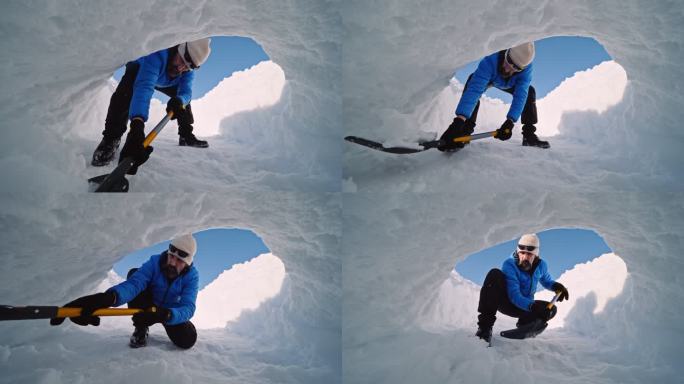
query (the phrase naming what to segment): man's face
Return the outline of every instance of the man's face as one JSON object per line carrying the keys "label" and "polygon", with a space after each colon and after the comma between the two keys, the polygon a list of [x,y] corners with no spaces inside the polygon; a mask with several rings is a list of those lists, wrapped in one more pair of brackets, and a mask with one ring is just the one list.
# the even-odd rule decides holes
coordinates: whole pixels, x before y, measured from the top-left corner
{"label": "man's face", "polygon": [[179,275],[183,270],[186,266],[185,262],[170,252],[167,252],[167,259],[166,264],[163,269],[168,278],[173,279]]}
{"label": "man's face", "polygon": [[520,69],[510,62],[509,63],[510,57],[506,54],[503,61],[502,67],[502,75],[505,77],[509,77],[518,72],[520,72]]}
{"label": "man's face", "polygon": [[519,260],[519,265],[523,270],[527,271],[531,268],[534,261],[535,256],[536,257],[534,253],[522,250],[518,250],[517,253]]}
{"label": "man's face", "polygon": [[167,70],[167,74],[171,77],[176,77],[185,72],[190,70],[185,62],[184,62],[179,53],[176,53],[170,61]]}

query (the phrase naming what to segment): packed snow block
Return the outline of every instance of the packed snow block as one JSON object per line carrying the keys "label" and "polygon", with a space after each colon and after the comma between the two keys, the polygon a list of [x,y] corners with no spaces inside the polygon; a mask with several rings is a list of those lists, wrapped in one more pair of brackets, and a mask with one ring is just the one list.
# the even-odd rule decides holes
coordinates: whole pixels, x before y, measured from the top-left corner
{"label": "packed snow block", "polygon": [[[320,191],[340,191],[341,147],[342,130],[340,85],[341,79],[341,27],[339,9],[334,3],[306,0],[275,5],[267,1],[206,1],[191,7],[182,1],[172,0],[161,9],[157,2],[148,0],[137,4],[136,12],[114,4],[92,4],[85,7],[77,1],[48,1],[39,6],[28,4],[7,4],[0,20],[11,32],[0,44],[8,63],[0,78],[4,86],[0,94],[2,127],[9,127],[0,144],[0,167],[3,178],[12,182],[3,184],[2,191],[40,190],[54,192],[87,192],[84,180],[95,175],[87,165],[100,137],[111,92],[110,78],[113,72],[128,61],[189,40],[213,36],[248,36],[261,45],[272,61],[281,68],[281,76],[274,81],[285,82],[289,91],[280,99],[288,108],[271,110],[271,123],[252,127],[262,132],[264,139],[237,146],[221,136],[211,139],[212,156],[196,153],[184,162],[198,161],[192,165],[198,180],[183,187],[203,192],[211,178],[235,181],[212,184],[211,190],[226,190],[252,184],[273,190]],[[162,153],[178,153],[176,129],[166,129],[156,141],[154,158],[144,167],[153,175],[167,175],[155,181],[138,186],[133,185],[131,191],[147,192],[168,191],[171,185],[169,161],[153,162]],[[212,133],[217,131],[217,120],[204,121]],[[249,165],[261,157],[266,159],[253,167]],[[240,101],[240,91],[230,96]],[[292,178],[290,183],[280,183],[286,177]],[[148,130],[156,122],[148,121]],[[260,171],[260,178],[251,176]],[[218,109],[220,102],[211,103]]]}
{"label": "packed snow block", "polygon": [[[505,382],[515,376],[528,381],[549,378],[570,382],[619,382],[674,381],[682,373],[677,357],[682,350],[677,333],[682,331],[683,312],[675,308],[684,298],[678,283],[684,212],[684,197],[679,193],[631,192],[609,193],[585,193],[583,185],[570,186],[565,184],[535,195],[484,193],[469,195],[461,193],[357,193],[344,195],[343,265],[343,375],[351,382],[422,382]],[[515,320],[498,314],[492,349],[475,337],[478,289],[453,277],[445,287],[454,265],[472,253],[518,237],[523,233],[563,227],[593,228],[625,262],[628,275],[621,292],[606,302],[602,311],[594,313],[597,304],[595,296],[577,297],[570,293],[577,306],[568,316],[564,328],[549,328],[536,338],[522,342],[501,339],[496,332],[514,327]],[[517,179],[532,185],[538,183],[520,174]],[[622,273],[615,267],[615,278]],[[496,376],[505,371],[505,377]]]}
{"label": "packed snow block", "polygon": [[41,372],[52,369],[62,371],[61,382],[120,382],[122,372],[146,372],[159,363],[164,367],[155,377],[183,377],[169,382],[264,382],[340,383],[341,372],[341,284],[339,251],[341,203],[339,194],[246,191],[241,194],[129,194],[125,197],[84,194],[6,196],[0,200],[3,247],[0,252],[3,262],[0,278],[11,283],[0,285],[0,295],[6,303],[45,304],[60,305],[82,295],[97,292],[115,262],[132,251],[173,238],[176,234],[213,228],[246,228],[258,234],[268,248],[282,260],[285,272],[283,285],[278,295],[224,329],[198,331],[198,342],[183,358],[184,364],[166,364],[178,357],[179,351],[171,345],[161,327],[151,327],[150,351],[130,355],[127,339],[132,331],[129,318],[126,330],[119,326],[109,327],[108,319],[103,318],[100,326],[87,333],[68,322],[60,327],[50,327],[47,321],[4,322],[0,345],[6,358],[0,359],[3,379],[18,383],[39,381]]}

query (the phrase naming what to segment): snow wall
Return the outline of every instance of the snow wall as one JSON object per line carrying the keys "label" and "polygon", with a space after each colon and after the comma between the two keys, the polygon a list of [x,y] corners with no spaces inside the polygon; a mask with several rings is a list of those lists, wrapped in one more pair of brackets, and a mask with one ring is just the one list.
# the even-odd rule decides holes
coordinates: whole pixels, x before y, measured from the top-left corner
{"label": "snow wall", "polygon": [[[476,1],[434,1],[425,2],[347,1],[341,5],[345,30],[342,85],[345,133],[393,143],[414,143],[442,133],[453,117],[457,98],[443,102],[453,71],[471,61],[522,42],[562,35],[594,37],[627,72],[628,84],[621,102],[602,113],[586,111],[563,114],[549,152],[520,148],[520,123],[508,142],[482,140],[451,156],[429,151],[410,156],[393,156],[350,146],[345,147],[344,190],[343,205],[343,376],[347,382],[458,383],[582,382],[603,383],[677,382],[683,373],[681,364],[683,332],[681,279],[684,205],[681,146],[684,142],[682,103],[683,49],[678,37],[684,32],[684,8],[679,1],[611,1]],[[436,317],[445,310],[438,291],[456,262],[477,251],[518,237],[523,233],[553,228],[588,228],[596,231],[627,264],[628,277],[622,294],[608,302],[604,311],[594,316],[595,298],[581,297],[563,329],[546,331],[542,338],[522,345],[495,338],[495,348],[486,348],[475,338],[477,295],[464,286],[458,330],[436,327]],[[476,131],[497,129],[506,116],[500,115],[496,125],[478,124]],[[498,321],[494,334],[506,328]]]}
{"label": "snow wall", "polygon": [[[307,0],[281,3],[266,1],[204,1],[194,3],[176,0],[171,2],[145,1],[126,6],[103,1],[84,4],[78,1],[36,1],[7,3],[1,19],[5,38],[0,44],[3,54],[3,89],[0,95],[2,123],[5,136],[0,144],[0,163],[3,173],[19,183],[3,183],[2,190],[16,191],[28,187],[41,190],[75,192],[84,191],[83,182],[92,152],[100,139],[111,91],[106,85],[113,72],[129,60],[190,40],[211,36],[242,36],[251,38],[261,45],[272,61],[283,69],[287,83],[280,102],[274,106],[236,115],[221,124],[242,133],[243,142],[231,151],[236,172],[258,172],[263,176],[252,183],[276,190],[339,191],[341,167],[341,99],[339,95],[340,67],[340,18],[333,3]],[[228,178],[224,186],[214,186],[212,190],[236,188]],[[150,129],[160,120],[151,118],[145,128]],[[175,132],[163,131],[163,135],[175,136]],[[83,135],[92,137],[86,144]]]}
{"label": "snow wall", "polygon": [[[9,304],[56,305],[93,292],[118,260],[133,251],[171,238],[178,233],[224,227],[249,229],[261,237],[268,248],[284,262],[286,275],[280,294],[264,303],[256,310],[243,315],[226,329],[212,332],[200,329],[197,344],[184,358],[172,346],[169,351],[154,348],[142,355],[127,355],[126,341],[130,330],[109,326],[105,317],[97,330],[84,336],[83,329],[69,324],[52,328],[43,320],[2,323],[3,333],[0,339],[0,364],[3,368],[2,382],[79,382],[117,382],[141,379],[132,372],[149,368],[149,375],[167,373],[171,382],[294,382],[339,382],[341,366],[340,330],[341,326],[339,241],[340,233],[340,197],[334,194],[268,192],[239,194],[131,194],[104,198],[94,194],[3,197],[1,225],[4,245],[0,255],[2,259],[0,297]],[[40,371],[59,372],[60,379],[46,379]],[[162,362],[184,360],[186,365]],[[158,340],[167,340],[162,330]],[[155,368],[160,359],[163,366]]]}
{"label": "snow wall", "polygon": [[[343,2],[204,1],[191,5],[180,2],[138,2],[132,8],[109,2],[10,2],[4,6],[0,106],[3,133],[0,155],[4,192],[2,203],[2,298],[10,302],[55,303],[89,291],[127,251],[168,239],[178,232],[214,227],[242,227],[254,230],[285,263],[287,276],[282,295],[235,326],[254,340],[252,351],[270,343],[278,352],[261,360],[279,364],[275,356],[293,357],[281,366],[312,367],[288,374],[285,369],[249,371],[239,382],[314,381],[335,382],[341,368],[345,382],[618,382],[671,381],[682,374],[681,257],[684,209],[680,147],[682,143],[682,42],[683,10],[679,1],[484,1],[372,2],[351,0]],[[359,193],[316,195],[254,193],[248,184],[242,193],[111,197],[47,194],[56,191],[78,191],[87,159],[70,149],[81,144],[76,130],[101,129],[104,114],[89,116],[89,107],[110,96],[103,89],[112,71],[126,61],[184,40],[214,35],[251,36],[286,73],[286,91],[274,117],[267,110],[242,117],[263,133],[243,149],[272,174],[301,180],[294,189],[333,191],[339,187],[342,135],[355,133],[374,138],[414,138],[418,132],[443,130],[453,110],[430,110],[458,66],[520,42],[558,35],[581,35],[595,38],[627,72],[629,83],[622,103],[602,114],[582,113],[564,116],[552,151],[542,154],[499,146],[497,162],[487,162],[474,150],[449,163],[435,154],[405,158],[376,157],[344,148],[345,182]],[[601,316],[553,338],[557,341],[483,351],[471,330],[440,334],[426,325],[442,283],[458,258],[530,231],[573,226],[593,229],[626,261],[629,275],[623,294],[608,303]],[[16,368],[52,363],[39,358],[53,348],[49,327],[4,325],[2,361]],[[347,177],[359,163],[369,174],[383,183],[375,185]],[[415,183],[411,169],[435,169],[430,177]],[[11,348],[22,343],[35,343],[34,351],[24,356]],[[343,362],[339,357],[338,333],[342,310]],[[528,172],[520,172],[520,164],[535,164]],[[545,167],[544,162],[553,160],[563,168]],[[266,188],[280,189],[275,176]],[[341,251],[336,237],[344,229]],[[440,114],[443,123],[428,125]],[[215,371],[220,379],[230,370]]]}

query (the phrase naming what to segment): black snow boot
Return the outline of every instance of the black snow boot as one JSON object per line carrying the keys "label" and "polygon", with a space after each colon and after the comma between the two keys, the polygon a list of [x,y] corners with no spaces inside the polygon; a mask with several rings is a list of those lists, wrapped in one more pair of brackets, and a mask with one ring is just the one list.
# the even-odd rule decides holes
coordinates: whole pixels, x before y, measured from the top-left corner
{"label": "black snow boot", "polygon": [[111,140],[104,137],[95,150],[91,161],[91,165],[98,167],[108,165],[113,159],[118,149],[120,143],[120,139]]}
{"label": "black snow boot", "polygon": [[524,125],[522,131],[523,129],[523,137],[522,146],[529,146],[541,148],[545,149],[550,147],[550,144],[546,141],[539,140],[539,139],[535,133],[536,129],[535,125]]}
{"label": "black snow boot", "polygon": [[149,331],[149,327],[143,326],[145,327],[136,327],[130,339],[129,346],[132,348],[137,348],[146,346]]}
{"label": "black snow boot", "polygon": [[476,337],[477,336],[481,339],[485,340],[487,343],[491,343],[492,333],[492,328],[490,327],[481,327],[483,326],[479,327],[476,333]]}
{"label": "black snow boot", "polygon": [[187,146],[201,148],[207,148],[208,146],[208,142],[203,140],[199,140],[191,133],[187,133],[189,134],[180,135],[179,138],[179,146]]}

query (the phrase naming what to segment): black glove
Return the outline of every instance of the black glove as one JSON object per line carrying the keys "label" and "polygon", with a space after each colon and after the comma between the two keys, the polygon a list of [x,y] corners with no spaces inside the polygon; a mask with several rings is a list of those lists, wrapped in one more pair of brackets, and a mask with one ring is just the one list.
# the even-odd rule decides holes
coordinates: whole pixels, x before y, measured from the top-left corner
{"label": "black glove", "polygon": [[507,119],[502,125],[499,129],[496,130],[496,138],[503,141],[510,139],[512,135],[512,131],[514,126],[513,120]]}
{"label": "black glove", "polygon": [[171,97],[167,103],[167,107],[166,109],[167,113],[171,111],[173,112],[173,117],[172,115],[171,120],[173,120],[177,118],[177,117],[181,112],[184,108],[184,106],[180,98],[176,97]]}
{"label": "black glove", "polygon": [[440,145],[438,146],[438,150],[443,151],[449,151],[458,148],[463,148],[464,143],[460,142],[453,142],[453,139],[458,137],[467,136],[469,133],[465,126],[465,121],[457,117],[455,117],[453,121],[448,128],[442,135],[440,138]]}
{"label": "black glove", "polygon": [[548,301],[539,300],[535,300],[535,302],[531,305],[530,310],[536,317],[541,319],[547,321],[554,317],[557,311],[557,309],[555,305],[548,309],[547,307],[549,303]]}
{"label": "black glove", "polygon": [[561,292],[561,294],[558,299],[559,303],[567,299],[569,299],[569,295],[568,291],[561,283],[555,282],[552,286],[552,290],[557,293]]}
{"label": "black glove", "polygon": [[[81,316],[75,317],[70,317],[71,321],[79,325],[84,326],[90,325],[97,326],[100,324],[100,318],[96,316],[91,316],[94,311],[101,308],[107,308],[114,304],[116,299],[115,293],[110,291],[111,292],[99,293],[81,297],[64,305],[64,307],[81,307]],[[50,325],[59,325],[63,323],[65,318],[54,318],[50,320]]]}
{"label": "black glove", "polygon": [[119,158],[119,163],[128,157],[133,157],[135,162],[133,166],[128,170],[127,174],[132,175],[136,175],[138,167],[148,160],[150,155],[153,151],[153,147],[149,145],[146,149],[142,146],[145,138],[144,127],[144,121],[137,119],[133,119],[130,124],[130,130],[127,136],[125,144],[121,151]]}
{"label": "black glove", "polygon": [[148,327],[156,323],[161,323],[169,320],[171,313],[168,309],[161,307],[156,307],[156,312],[150,312],[146,311],[134,314],[132,318],[135,327]]}

